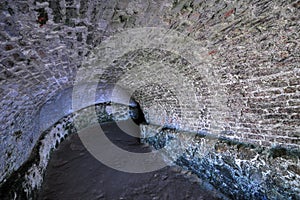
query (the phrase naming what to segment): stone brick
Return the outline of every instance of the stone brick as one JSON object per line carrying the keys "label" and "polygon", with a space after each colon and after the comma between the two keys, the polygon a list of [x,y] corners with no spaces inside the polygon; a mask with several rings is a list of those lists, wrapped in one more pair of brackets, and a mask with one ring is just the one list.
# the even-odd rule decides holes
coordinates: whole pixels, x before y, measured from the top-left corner
{"label": "stone brick", "polygon": [[300,113],[300,107],[290,107],[282,108],[282,107],[278,109],[278,112],[283,113],[289,113],[287,114],[296,113]]}
{"label": "stone brick", "polygon": [[14,48],[12,44],[8,44],[6,45],[5,46],[5,50],[8,51],[12,50]]}
{"label": "stone brick", "polygon": [[298,90],[294,87],[286,87],[288,88],[284,88],[284,92],[287,93],[294,93]]}
{"label": "stone brick", "polygon": [[300,85],[300,79],[298,78],[293,78],[289,80],[289,85],[291,86]]}
{"label": "stone brick", "polygon": [[[291,116],[291,119],[298,119],[299,120],[300,118],[300,114],[295,114]],[[299,121],[298,121],[298,122],[299,122]]]}
{"label": "stone brick", "polygon": [[244,137],[251,139],[260,140],[264,140],[265,139],[264,136],[255,134],[248,134]]}

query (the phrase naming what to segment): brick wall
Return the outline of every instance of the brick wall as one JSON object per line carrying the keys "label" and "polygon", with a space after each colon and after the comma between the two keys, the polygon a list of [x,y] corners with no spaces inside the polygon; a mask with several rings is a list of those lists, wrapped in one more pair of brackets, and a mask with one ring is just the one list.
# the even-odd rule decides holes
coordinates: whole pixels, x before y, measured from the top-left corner
{"label": "brick wall", "polygon": [[[160,27],[177,31],[197,41],[207,51],[202,54],[209,62],[191,66],[190,61],[177,54],[159,49],[150,51],[146,49],[131,52],[112,62],[112,68],[101,75],[101,83],[112,84],[121,79],[128,90],[133,84],[140,87],[132,94],[140,104],[146,115],[147,120],[154,124],[171,126],[182,130],[193,131],[207,130],[216,135],[221,135],[239,140],[269,146],[278,144],[299,148],[300,71],[299,66],[299,14],[299,2],[295,1],[211,1],[204,2],[192,1],[152,1],[148,4],[144,1],[131,2],[125,1],[96,1],[92,0],[54,1],[39,0],[21,1],[4,1],[0,3],[0,21],[1,25],[0,38],[0,92],[1,98],[0,105],[1,119],[0,130],[1,144],[0,152],[1,156],[0,169],[1,179],[15,170],[27,159],[40,134],[39,111],[48,100],[73,84],[78,70],[82,67],[82,63],[101,42],[111,35],[127,28],[150,27]],[[167,69],[174,69],[187,84],[175,84],[176,77],[169,76]],[[214,79],[209,81],[202,70],[205,66]],[[188,103],[179,101],[185,93],[192,100]],[[163,64],[162,70],[152,70],[155,63]],[[139,66],[151,66],[152,62],[152,68],[146,73]],[[131,69],[136,71],[136,79],[132,78],[133,73],[126,73]],[[161,78],[160,84],[154,81],[157,77]],[[192,94],[187,92],[192,87]],[[131,80],[137,80],[134,84]]]}

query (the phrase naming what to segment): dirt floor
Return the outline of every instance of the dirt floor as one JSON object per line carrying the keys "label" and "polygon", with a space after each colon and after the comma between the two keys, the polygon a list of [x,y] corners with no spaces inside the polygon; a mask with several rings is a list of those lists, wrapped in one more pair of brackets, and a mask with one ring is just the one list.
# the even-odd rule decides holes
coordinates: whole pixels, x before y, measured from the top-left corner
{"label": "dirt floor", "polygon": [[[140,200],[156,199],[163,200],[201,200],[199,199],[208,200],[221,199],[220,194],[214,188],[206,189],[201,187],[197,179],[185,171],[184,173],[179,167],[166,167],[157,171],[147,173],[137,174],[121,172],[106,166],[93,157],[85,148],[76,133],[64,141],[52,155],[46,172],[45,179],[39,196],[41,200],[94,200],[103,199],[112,200],[117,199]],[[137,139],[126,134],[119,129],[115,123],[107,123],[102,125],[102,128],[109,139],[122,148],[135,152],[147,152],[151,151],[150,147],[137,143]]]}

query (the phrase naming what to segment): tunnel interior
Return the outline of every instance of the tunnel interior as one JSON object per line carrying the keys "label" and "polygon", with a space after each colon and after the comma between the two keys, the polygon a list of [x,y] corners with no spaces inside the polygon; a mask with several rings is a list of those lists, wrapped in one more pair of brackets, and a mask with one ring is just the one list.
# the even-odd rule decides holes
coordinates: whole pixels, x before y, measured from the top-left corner
{"label": "tunnel interior", "polygon": [[37,199],[52,155],[58,155],[60,144],[80,131],[94,124],[116,123],[120,126],[124,121],[130,121],[140,130],[137,145],[148,145],[151,151],[160,150],[165,162],[187,171],[212,187],[229,199],[300,199],[300,103],[299,0],[251,1],[218,0],[210,1],[184,0],[147,1],[105,0],[41,0],[17,1],[2,0],[0,4],[0,93],[1,97],[0,152],[0,199]]}

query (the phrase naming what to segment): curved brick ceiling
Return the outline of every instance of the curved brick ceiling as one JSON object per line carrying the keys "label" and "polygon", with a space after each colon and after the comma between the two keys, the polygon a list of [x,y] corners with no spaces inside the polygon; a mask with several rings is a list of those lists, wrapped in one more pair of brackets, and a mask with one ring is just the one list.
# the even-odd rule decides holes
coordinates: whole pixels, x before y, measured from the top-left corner
{"label": "curved brick ceiling", "polygon": [[[139,90],[135,91],[134,96],[148,115],[148,119],[157,124],[180,124],[181,128],[193,130],[212,128],[217,134],[228,134],[232,137],[269,146],[276,143],[299,147],[300,88],[299,49],[299,2],[282,0],[278,1],[167,1],[96,1],[92,0],[38,1],[1,1],[0,6],[0,21],[1,25],[0,40],[0,70],[1,118],[0,132],[1,142],[1,160],[0,169],[2,176],[19,167],[29,155],[40,134],[37,117],[40,109],[47,101],[72,85],[83,60],[106,38],[127,28],[150,27],[161,27],[178,31],[200,42],[207,50],[207,55],[210,59],[213,73],[217,74],[221,82],[213,87],[221,89],[226,98],[226,112],[221,112],[213,104],[213,91],[208,91],[201,73],[193,73],[196,71],[178,55],[158,50],[154,51],[143,50],[129,53],[115,62],[111,69],[104,73],[103,83],[114,83],[122,77],[130,90],[130,77],[123,76],[125,71],[152,61],[161,61],[165,64],[180,70],[196,89],[195,97],[201,106],[200,114],[194,112],[193,104],[178,107],[177,95],[165,85],[145,85],[141,82]],[[157,76],[161,77],[162,71],[150,71],[148,75],[149,79]],[[171,119],[175,114],[180,118],[175,120]],[[216,122],[213,127],[209,126],[212,120]],[[136,67],[136,75],[140,73]]]}

